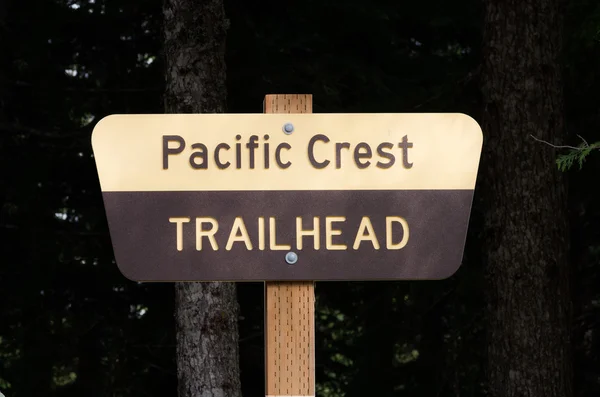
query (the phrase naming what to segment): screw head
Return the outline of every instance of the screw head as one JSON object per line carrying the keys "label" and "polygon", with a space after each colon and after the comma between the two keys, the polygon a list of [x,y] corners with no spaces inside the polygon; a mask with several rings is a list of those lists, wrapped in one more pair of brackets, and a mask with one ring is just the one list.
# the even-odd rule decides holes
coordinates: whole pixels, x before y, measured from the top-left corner
{"label": "screw head", "polygon": [[289,123],[286,123],[283,127],[283,129],[284,133],[289,134],[290,134],[294,131],[294,127],[293,124]]}
{"label": "screw head", "polygon": [[294,264],[296,263],[298,259],[298,255],[294,252],[289,252],[285,255],[285,259],[288,264]]}

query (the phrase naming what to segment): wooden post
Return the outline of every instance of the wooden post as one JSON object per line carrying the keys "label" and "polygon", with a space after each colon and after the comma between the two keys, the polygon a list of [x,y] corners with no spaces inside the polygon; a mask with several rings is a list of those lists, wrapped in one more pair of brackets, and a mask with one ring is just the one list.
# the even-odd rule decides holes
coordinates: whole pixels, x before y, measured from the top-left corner
{"label": "wooden post", "polygon": [[[295,281],[291,282],[265,282],[265,305],[266,383],[266,396],[315,396],[315,354],[314,297],[314,281]],[[266,95],[264,102],[264,113],[312,113],[312,95],[292,94],[294,95]]]}

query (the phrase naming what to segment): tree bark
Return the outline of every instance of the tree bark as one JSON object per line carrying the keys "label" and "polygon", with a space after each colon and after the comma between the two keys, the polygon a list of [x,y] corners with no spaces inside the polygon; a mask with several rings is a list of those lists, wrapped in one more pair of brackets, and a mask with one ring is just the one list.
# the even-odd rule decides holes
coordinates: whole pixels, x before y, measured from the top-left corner
{"label": "tree bark", "polygon": [[530,135],[557,144],[564,143],[566,138],[562,98],[561,66],[562,6],[559,0],[485,0],[484,57],[482,75],[482,89],[484,104],[482,127],[485,135],[484,152],[481,170],[484,199],[487,204],[484,233],[488,303],[488,374],[490,395],[496,397],[530,396],[541,397],[568,397],[573,395],[572,382],[570,334],[571,308],[566,184],[555,164],[556,152],[554,148],[536,141]]}
{"label": "tree bark", "polygon": [[[241,397],[239,370],[238,335],[238,308],[234,283],[176,283],[177,365],[179,397]],[[225,39],[228,23],[226,19],[222,0],[195,1],[191,0],[164,0],[164,21],[166,76],[165,109],[167,113],[220,113],[225,111],[226,101]]]}

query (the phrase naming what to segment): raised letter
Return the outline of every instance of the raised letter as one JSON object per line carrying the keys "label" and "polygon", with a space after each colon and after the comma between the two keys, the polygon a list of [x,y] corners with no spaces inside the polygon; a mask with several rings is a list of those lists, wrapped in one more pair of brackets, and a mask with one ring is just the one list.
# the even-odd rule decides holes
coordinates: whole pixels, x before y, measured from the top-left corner
{"label": "raised letter", "polygon": [[[368,167],[371,163],[370,161],[362,162],[359,159],[366,158],[370,159],[372,156],[372,152],[370,147],[366,142],[361,142],[356,145],[354,152],[354,159],[356,166],[360,169],[364,169]],[[364,154],[359,151],[364,148],[366,151]]]}
{"label": "raised letter", "polygon": [[189,217],[173,217],[169,218],[169,223],[176,223],[176,247],[178,251],[182,251],[183,249],[183,223],[187,223],[191,220],[190,219]]}
{"label": "raised letter", "polygon": [[[240,143],[236,143],[236,167],[237,169],[241,169],[241,145]],[[237,134],[235,138],[238,142],[241,139],[241,135]]]}
{"label": "raised letter", "polygon": [[[202,237],[208,237],[211,246],[214,251],[218,250],[218,245],[214,236],[218,229],[218,223],[215,218],[205,217],[196,217],[196,250],[201,252],[202,248]],[[202,223],[210,223],[211,225],[210,230],[202,230]]]}
{"label": "raised letter", "polygon": [[336,143],[336,168],[339,169],[341,168],[341,152],[342,148],[348,149],[350,148],[350,144],[347,142],[343,142],[341,143]]}
{"label": "raised letter", "polygon": [[221,169],[225,169],[229,167],[230,166],[230,162],[228,161],[224,163],[221,163],[220,160],[219,153],[221,149],[229,150],[230,148],[231,147],[227,144],[225,143],[221,143],[216,146],[214,153],[214,158],[218,168]]}
{"label": "raised letter", "polygon": [[291,249],[291,245],[277,245],[276,240],[276,221],[274,217],[270,217],[269,220],[269,228],[270,246],[270,250],[287,250]]}
{"label": "raised letter", "polygon": [[303,246],[302,241],[303,236],[313,236],[314,248],[315,250],[319,250],[320,246],[319,220],[318,216],[313,218],[313,230],[302,230],[302,218],[297,216],[296,221],[296,245],[298,250],[302,250]]}
{"label": "raised letter", "polygon": [[[380,247],[379,243],[369,217],[365,216],[364,215],[359,226],[353,246],[353,249],[356,250],[358,249],[362,241],[371,241],[375,250],[378,250]],[[365,229],[368,233],[366,236],[364,233]]]}
{"label": "raised letter", "polygon": [[314,158],[313,148],[316,141],[322,141],[327,143],[331,140],[328,137],[322,134],[317,134],[310,139],[308,146],[308,155],[310,163],[316,168],[319,169],[325,168],[330,162],[329,160],[325,160],[321,162],[316,161],[315,156]]}
{"label": "raised letter", "polygon": [[[193,150],[194,149],[199,149],[202,151],[191,153],[189,160],[190,165],[195,169],[208,169],[207,152],[207,148],[204,144],[200,143],[196,143],[191,146]],[[203,163],[198,164],[194,159],[200,157]]]}
{"label": "raised letter", "polygon": [[[240,217],[236,217],[229,236],[226,246],[226,250],[230,251],[234,242],[238,242],[240,241],[245,243],[247,250],[252,250],[252,244],[244,223],[243,218]],[[238,235],[238,230],[242,234]]]}
{"label": "raised letter", "polygon": [[277,146],[275,153],[275,159],[279,167],[285,169],[289,168],[291,166],[291,162],[287,161],[286,163],[282,163],[281,160],[281,150],[284,148],[288,150],[292,148],[291,147],[288,143],[282,143]]}
{"label": "raised letter", "polygon": [[377,151],[378,155],[385,158],[389,160],[387,163],[383,163],[379,161],[376,163],[377,167],[386,169],[389,168],[394,165],[395,161],[395,157],[392,153],[386,152],[383,150],[384,148],[388,149],[392,149],[393,148],[393,144],[389,142],[383,142],[377,147]]}
{"label": "raised letter", "polygon": [[[185,143],[184,139],[180,136],[176,135],[164,135],[163,138],[163,169],[168,169],[168,156],[172,154],[178,154],[182,152],[185,147]],[[179,143],[179,146],[176,148],[169,148],[169,143],[171,141]]]}
{"label": "raised letter", "polygon": [[[269,143],[265,142],[264,145],[264,163],[265,169],[269,169]],[[264,135],[264,140],[266,141],[269,139],[269,135],[267,134]]]}
{"label": "raised letter", "polygon": [[413,147],[413,143],[408,142],[408,139],[406,135],[402,138],[402,142],[398,144],[399,148],[402,148],[403,158],[403,164],[404,168],[412,168],[413,164],[408,162],[408,148],[412,148]]}
{"label": "raised letter", "polygon": [[326,250],[346,250],[347,246],[344,244],[338,245],[334,245],[332,239],[333,236],[337,236],[342,235],[342,230],[337,230],[332,228],[332,222],[342,222],[347,219],[344,217],[326,217]]}
{"label": "raised letter", "polygon": [[[386,248],[389,250],[397,250],[401,249],[406,246],[409,238],[409,227],[407,222],[404,218],[395,216],[396,217],[388,216],[386,219]],[[403,238],[399,243],[395,244],[393,243],[392,232],[393,227],[392,222],[397,222],[401,224],[403,229]]]}
{"label": "raised letter", "polygon": [[259,244],[259,250],[262,250],[261,251],[265,249],[265,222],[264,217],[259,217],[258,220],[258,234],[259,234],[258,238]]}
{"label": "raised letter", "polygon": [[254,150],[259,146],[257,142],[259,136],[255,135],[251,135],[249,139],[249,141],[246,145],[246,147],[249,151],[249,167],[250,169],[254,169],[254,158],[255,158],[254,154]]}

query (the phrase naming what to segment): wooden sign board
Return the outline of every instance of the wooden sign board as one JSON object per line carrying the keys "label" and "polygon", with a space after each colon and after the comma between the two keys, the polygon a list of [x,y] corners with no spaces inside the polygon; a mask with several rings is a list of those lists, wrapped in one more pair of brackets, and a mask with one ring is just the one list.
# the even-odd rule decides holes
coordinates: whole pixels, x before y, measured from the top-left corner
{"label": "wooden sign board", "polygon": [[117,265],[125,276],[135,281],[234,281],[443,279],[453,274],[461,264],[482,144],[482,130],[472,118],[463,114],[174,114],[166,115],[112,115],[101,120],[94,129],[92,142]]}

